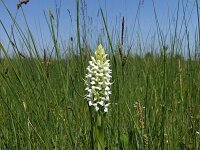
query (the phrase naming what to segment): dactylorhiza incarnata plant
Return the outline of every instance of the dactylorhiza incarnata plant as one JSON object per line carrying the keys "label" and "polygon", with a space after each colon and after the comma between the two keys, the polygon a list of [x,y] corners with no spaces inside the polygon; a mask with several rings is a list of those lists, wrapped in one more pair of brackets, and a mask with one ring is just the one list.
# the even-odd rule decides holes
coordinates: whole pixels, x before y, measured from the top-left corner
{"label": "dactylorhiza incarnata plant", "polygon": [[97,49],[94,57],[92,55],[91,60],[90,62],[89,60],[89,65],[87,68],[88,73],[86,74],[86,78],[85,83],[86,87],[85,89],[87,92],[86,98],[88,102],[89,106],[93,106],[97,112],[98,111],[108,112],[108,106],[110,105],[110,101],[109,96],[111,94],[111,90],[110,89],[111,83],[110,81],[112,76],[110,75],[112,72],[112,70],[108,68],[110,67],[109,60],[106,59],[107,53],[106,55],[103,46],[100,44]]}
{"label": "dactylorhiza incarnata plant", "polygon": [[111,77],[112,70],[109,68],[110,66],[109,60],[106,59],[107,55],[104,50],[104,49],[101,44],[100,44],[97,49],[94,58],[92,55],[91,60],[90,62],[89,60],[89,65],[87,68],[87,73],[85,77],[85,82],[87,94],[85,98],[87,101],[90,108],[90,109],[94,109],[95,114],[92,116],[95,116],[94,121],[95,119],[95,125],[93,129],[94,129],[95,137],[94,143],[96,143],[96,149],[101,150],[105,149],[104,140],[104,128],[105,116],[108,111],[108,108],[110,104],[110,99],[109,97],[111,93],[111,88],[110,90],[111,85],[111,81],[112,75]]}

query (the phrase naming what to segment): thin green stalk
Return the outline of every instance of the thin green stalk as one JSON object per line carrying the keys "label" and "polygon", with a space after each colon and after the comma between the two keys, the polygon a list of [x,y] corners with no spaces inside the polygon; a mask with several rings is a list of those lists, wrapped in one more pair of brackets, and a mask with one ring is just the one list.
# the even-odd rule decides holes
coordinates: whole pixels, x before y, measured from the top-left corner
{"label": "thin green stalk", "polygon": [[96,123],[95,128],[96,126],[95,130],[97,146],[97,150],[105,150],[104,135],[104,123],[105,121],[104,116],[101,112],[97,114],[96,122],[94,123]]}
{"label": "thin green stalk", "polygon": [[109,42],[110,48],[111,46],[112,55],[114,60],[115,66],[115,68],[117,64],[115,56],[114,49],[112,44],[112,40],[111,40],[109,32],[105,18],[103,12],[101,8],[100,9],[101,15],[103,19],[104,24],[106,31]]}
{"label": "thin green stalk", "polygon": [[198,46],[200,47],[200,19],[199,6],[198,0],[196,0],[196,9],[197,13],[198,27],[198,44],[199,42]]}
{"label": "thin green stalk", "polygon": [[76,12],[77,26],[77,40],[80,53],[81,58],[82,56],[82,50],[81,46],[80,33],[80,29],[79,16],[79,0],[76,0]]}

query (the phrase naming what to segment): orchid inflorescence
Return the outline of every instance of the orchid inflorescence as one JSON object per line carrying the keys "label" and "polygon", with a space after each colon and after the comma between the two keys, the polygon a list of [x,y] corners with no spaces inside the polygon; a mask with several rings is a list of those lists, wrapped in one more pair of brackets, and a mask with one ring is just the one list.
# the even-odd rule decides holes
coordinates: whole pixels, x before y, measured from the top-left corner
{"label": "orchid inflorescence", "polygon": [[106,59],[107,53],[106,55],[103,46],[100,44],[97,49],[95,53],[95,57],[91,56],[91,61],[89,61],[89,65],[87,68],[87,73],[85,77],[86,78],[85,81],[86,88],[85,89],[87,92],[86,98],[89,106],[93,106],[97,112],[98,111],[108,112],[108,107],[110,104],[110,100],[109,96],[111,93],[110,86],[111,88],[111,83],[110,81],[112,77],[110,74],[112,73],[112,70],[108,68],[110,67],[109,60]]}

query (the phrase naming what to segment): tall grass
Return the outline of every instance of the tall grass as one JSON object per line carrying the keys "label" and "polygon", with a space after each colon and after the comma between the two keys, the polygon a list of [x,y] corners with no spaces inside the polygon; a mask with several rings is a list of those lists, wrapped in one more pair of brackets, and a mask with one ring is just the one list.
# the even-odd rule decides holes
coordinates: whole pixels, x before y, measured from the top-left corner
{"label": "tall grass", "polygon": [[[154,5],[154,12],[157,30],[156,35],[158,40],[160,52],[156,52],[156,47],[146,47],[153,50],[152,51],[141,55],[134,54],[128,49],[126,54],[125,42],[114,43],[109,29],[102,9],[100,9],[102,21],[106,30],[107,39],[110,47],[107,49],[110,55],[113,73],[113,80],[111,100],[112,104],[111,109],[107,116],[105,134],[105,144],[108,149],[190,149],[200,149],[200,67],[199,56],[200,40],[199,5],[197,0],[196,1],[196,6],[198,22],[198,28],[193,51],[190,44],[190,36],[187,23],[187,18],[182,18],[183,26],[184,29],[179,31],[178,25],[179,15],[178,15],[182,8],[185,13],[187,8],[178,0],[178,8],[176,14],[175,26],[170,25],[170,39],[168,44],[165,34],[162,30],[158,21],[156,9]],[[21,9],[26,25],[28,33],[22,30],[18,23],[16,18],[10,11],[2,0],[1,2],[5,7],[9,15],[13,22],[13,32],[10,34],[2,21],[0,20],[1,25],[6,33],[10,45],[14,51],[15,57],[10,56],[4,43],[0,42],[0,49],[4,55],[1,59],[0,66],[0,149],[93,149],[94,145],[91,130],[93,124],[90,121],[90,113],[86,102],[84,99],[84,73],[92,52],[89,47],[84,47],[81,38],[82,31],[80,27],[80,11],[79,0],[77,0],[77,41],[71,41],[71,45],[63,48],[68,52],[66,56],[62,57],[58,40],[58,22],[57,22],[59,14],[55,14],[50,10],[46,17],[53,44],[53,48],[44,50],[44,56],[41,55],[42,50],[38,48],[22,8]],[[23,54],[15,38],[17,35],[28,51],[28,55]],[[180,52],[184,52],[184,40],[186,40],[188,56],[184,57]],[[124,32],[122,27],[121,41],[123,42]],[[47,51],[52,53],[49,57]],[[122,23],[123,27],[127,24]]]}

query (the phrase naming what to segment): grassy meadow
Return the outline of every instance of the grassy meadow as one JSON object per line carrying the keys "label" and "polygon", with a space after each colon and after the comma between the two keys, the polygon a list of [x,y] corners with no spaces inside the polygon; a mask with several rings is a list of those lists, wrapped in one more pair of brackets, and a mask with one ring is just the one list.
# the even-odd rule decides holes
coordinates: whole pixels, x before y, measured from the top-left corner
{"label": "grassy meadow", "polygon": [[[103,45],[111,61],[112,77],[112,93],[110,98],[111,104],[106,118],[105,135],[105,141],[106,149],[111,150],[116,150],[120,149],[129,150],[133,149],[172,150],[200,150],[200,59],[199,55],[200,49],[200,20],[196,26],[198,27],[197,34],[194,45],[190,45],[189,32],[183,24],[183,34],[186,38],[182,38],[182,34],[176,34],[176,27],[171,33],[169,42],[164,39],[163,32],[160,31],[159,22],[156,23],[158,32],[156,32],[158,47],[149,47],[139,46],[143,43],[138,43],[137,47],[128,49],[124,42],[124,22],[122,18],[122,26],[118,42],[112,39],[111,32],[108,28],[104,15],[104,11],[100,10],[102,20],[106,33],[107,43],[96,42]],[[4,22],[0,21],[1,26],[3,27],[14,53],[12,56],[8,53],[7,45],[0,41],[0,50],[3,55],[0,59],[0,149],[50,149],[89,150],[94,148],[91,117],[91,113],[84,98],[85,94],[84,78],[90,57],[94,54],[94,49],[82,42],[83,30],[81,24],[77,21],[76,27],[77,33],[77,39],[69,41],[69,45],[63,47],[57,39],[56,31],[58,30],[55,25],[56,13],[50,10],[46,16],[52,38],[53,48],[44,50],[39,49],[27,22],[26,27],[28,32],[25,32],[18,24],[16,19],[9,9],[6,10],[13,22],[13,28],[16,28],[17,33],[8,34],[8,28],[4,26]],[[24,54],[20,48],[20,44],[15,41],[15,34],[23,42],[28,54]],[[81,13],[79,7],[80,1],[77,0],[77,20],[81,19]],[[136,48],[141,51],[141,54],[132,53]],[[62,56],[61,48],[68,53]],[[182,45],[184,41],[187,43],[187,49]],[[185,56],[180,52],[185,51],[189,54]],[[196,1],[197,8],[193,8],[198,10],[198,1]],[[151,52],[144,51],[151,48]],[[200,18],[197,12],[198,21]],[[19,11],[23,11],[23,6]],[[23,18],[26,20],[25,13]]]}

